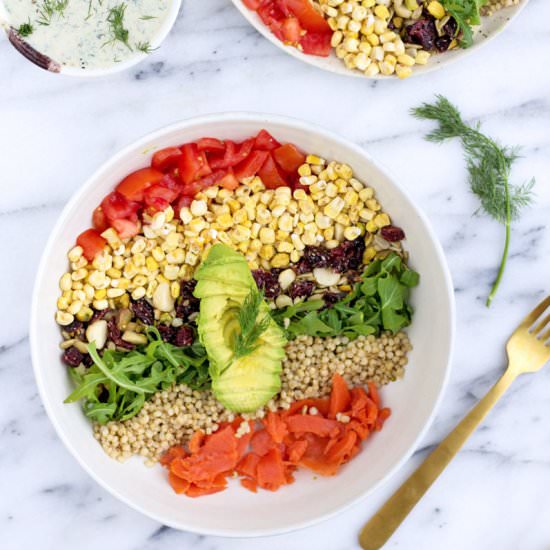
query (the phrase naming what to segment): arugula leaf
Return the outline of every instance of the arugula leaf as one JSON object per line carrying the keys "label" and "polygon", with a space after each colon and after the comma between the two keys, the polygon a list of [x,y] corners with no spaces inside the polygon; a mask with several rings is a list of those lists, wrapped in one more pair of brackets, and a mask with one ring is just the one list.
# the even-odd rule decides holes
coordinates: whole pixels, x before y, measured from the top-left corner
{"label": "arugula leaf", "polygon": [[156,327],[148,327],[146,331],[149,341],[147,345],[129,352],[105,350],[101,356],[97,351],[94,342],[87,347],[94,364],[83,372],[75,368],[69,371],[76,388],[65,400],[65,404],[82,400],[84,413],[92,420],[101,424],[114,420],[125,420],[134,416],[141,410],[147,398],[160,390],[167,389],[175,384],[185,384],[193,389],[200,390],[208,388],[210,384],[206,351],[198,341],[187,347],[178,347],[163,341]]}
{"label": "arugula leaf", "polygon": [[290,338],[303,334],[323,337],[343,335],[353,339],[360,335],[377,335],[383,330],[397,332],[410,324],[413,312],[412,308],[407,302],[410,289],[419,284],[419,274],[408,268],[398,254],[392,253],[385,258],[372,261],[365,269],[359,282],[355,284],[351,292],[330,308],[326,307],[323,300],[313,300],[300,303],[272,312],[272,316],[286,331]]}
{"label": "arugula leaf", "polygon": [[487,3],[487,0],[442,0],[442,3],[447,12],[454,18],[458,26],[458,30],[462,32],[462,37],[460,43],[461,48],[469,48],[473,43],[473,31],[471,25],[480,25],[480,8]]}

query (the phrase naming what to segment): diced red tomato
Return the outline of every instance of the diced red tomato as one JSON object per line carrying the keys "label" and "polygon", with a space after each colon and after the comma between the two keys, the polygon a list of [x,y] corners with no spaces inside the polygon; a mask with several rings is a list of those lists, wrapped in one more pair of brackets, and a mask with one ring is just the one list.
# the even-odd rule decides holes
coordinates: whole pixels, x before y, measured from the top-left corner
{"label": "diced red tomato", "polygon": [[114,191],[106,196],[101,203],[101,207],[107,219],[112,223],[113,220],[125,218],[132,219],[136,219],[136,214],[139,208],[139,203],[128,200],[124,195],[117,191]]}
{"label": "diced red tomato", "polygon": [[301,152],[298,149],[295,145],[288,143],[273,151],[273,156],[278,165],[285,171],[290,173],[296,171],[300,165],[301,165],[305,162],[306,156]]}
{"label": "diced red tomato", "polygon": [[176,167],[178,158],[182,155],[180,148],[176,147],[168,147],[158,151],[154,153],[151,163],[152,168],[160,171],[165,172]]}
{"label": "diced red tomato", "polygon": [[223,158],[217,158],[212,160],[212,168],[226,168],[233,167],[245,160],[252,152],[254,145],[254,138],[243,141],[240,145],[230,141],[227,142],[227,146]]}
{"label": "diced red tomato", "polygon": [[258,172],[258,175],[261,179],[267,189],[272,189],[283,186],[287,186],[288,184],[284,176],[281,172],[274,160],[271,154],[269,154],[261,168]]}
{"label": "diced red tomato", "polygon": [[81,233],[77,238],[77,244],[82,247],[84,257],[90,261],[92,261],[97,254],[102,251],[107,241],[101,236],[97,230],[93,229],[89,229]]}
{"label": "diced red tomato", "polygon": [[112,226],[117,232],[121,239],[125,239],[130,238],[138,234],[140,230],[140,224],[138,221],[134,221],[127,219],[116,219],[111,222]]}
{"label": "diced red tomato", "polygon": [[197,147],[199,151],[204,151],[208,153],[217,152],[224,152],[226,147],[224,142],[216,138],[204,137],[206,138],[200,138],[197,142]]}
{"label": "diced red tomato", "polygon": [[182,155],[178,159],[178,169],[179,175],[183,183],[187,185],[200,178],[209,175],[212,171],[209,165],[204,151],[198,151],[197,145],[193,143],[182,145],[181,149]]}
{"label": "diced red tomato", "polygon": [[243,0],[243,2],[248,9],[255,11],[259,8],[261,4],[261,0]]}
{"label": "diced red tomato", "polygon": [[146,188],[159,181],[163,178],[164,174],[158,170],[151,168],[143,168],[130,174],[119,183],[115,189],[127,199],[131,201],[143,201],[143,192]]}
{"label": "diced red tomato", "polygon": [[283,41],[290,44],[296,45],[299,41],[302,35],[302,28],[299,21],[296,17],[286,17],[282,24]]}
{"label": "diced red tomato", "polygon": [[284,0],[287,7],[298,19],[302,27],[308,31],[317,32],[325,32],[330,33],[330,28],[323,15],[318,12],[310,1],[311,0]]}
{"label": "diced red tomato", "polygon": [[326,57],[331,53],[331,33],[325,33],[307,32],[300,40],[300,44],[304,53],[306,54]]}
{"label": "diced red tomato", "polygon": [[92,223],[94,228],[100,233],[106,230],[110,226],[101,206],[99,206],[94,210],[92,218]]}
{"label": "diced red tomato", "polygon": [[263,129],[262,129],[255,138],[254,149],[258,150],[267,151],[271,151],[277,148],[281,145],[270,133]]}
{"label": "diced red tomato", "polygon": [[191,196],[182,194],[175,203],[173,207],[176,214],[177,215],[179,215],[180,210],[184,207],[189,207],[193,201],[193,197]]}
{"label": "diced red tomato", "polygon": [[265,162],[269,153],[266,151],[261,151],[257,150],[252,152],[248,158],[235,167],[235,175],[238,180],[250,177],[255,176]]}
{"label": "diced red tomato", "polygon": [[257,12],[262,21],[266,26],[270,27],[272,23],[277,21],[281,22],[284,20],[285,16],[281,9],[279,8],[273,0],[263,0],[257,10]]}
{"label": "diced red tomato", "polygon": [[217,182],[219,186],[229,190],[233,190],[237,188],[239,184],[239,180],[235,176],[232,169],[229,169],[227,173]]}
{"label": "diced red tomato", "polygon": [[144,194],[144,201],[146,205],[158,211],[165,210],[179,195],[179,191],[167,187],[159,183],[148,188]]}

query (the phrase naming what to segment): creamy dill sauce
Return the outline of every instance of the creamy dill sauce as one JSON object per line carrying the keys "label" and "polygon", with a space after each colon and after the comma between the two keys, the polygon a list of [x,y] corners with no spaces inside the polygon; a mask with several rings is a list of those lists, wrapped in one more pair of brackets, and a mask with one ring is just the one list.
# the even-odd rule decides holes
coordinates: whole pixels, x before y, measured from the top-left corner
{"label": "creamy dill sauce", "polygon": [[[3,4],[9,23],[15,28],[30,22],[34,30],[24,39],[35,49],[63,65],[85,69],[107,67],[148,51],[164,22],[172,0],[0,0]],[[117,20],[122,23],[117,27],[127,32],[127,44],[114,36],[113,9],[120,13],[120,6],[125,6],[122,11],[123,16]],[[66,1],[66,6],[60,11],[44,11],[44,6],[61,5]]]}

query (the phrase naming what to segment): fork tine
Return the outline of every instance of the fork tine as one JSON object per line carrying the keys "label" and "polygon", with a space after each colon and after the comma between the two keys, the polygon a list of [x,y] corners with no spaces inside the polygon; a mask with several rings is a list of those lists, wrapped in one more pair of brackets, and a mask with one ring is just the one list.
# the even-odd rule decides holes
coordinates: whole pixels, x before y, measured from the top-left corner
{"label": "fork tine", "polygon": [[541,332],[550,322],[550,314],[548,314],[534,327],[532,333],[536,335],[537,334]]}
{"label": "fork tine", "polygon": [[546,343],[550,338],[550,329],[547,331],[540,337],[540,341],[544,343]]}
{"label": "fork tine", "polygon": [[519,326],[523,328],[527,328],[531,327],[544,312],[550,305],[550,296],[548,296],[533,309],[530,314],[527,315],[523,320]]}

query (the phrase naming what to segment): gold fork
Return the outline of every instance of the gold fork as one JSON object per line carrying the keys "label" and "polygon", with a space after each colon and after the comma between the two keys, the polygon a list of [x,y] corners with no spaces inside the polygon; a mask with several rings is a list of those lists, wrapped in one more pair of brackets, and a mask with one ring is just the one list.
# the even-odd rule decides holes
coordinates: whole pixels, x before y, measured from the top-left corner
{"label": "gold fork", "polygon": [[550,305],[550,297],[547,297],[521,322],[508,341],[506,348],[509,362],[508,367],[502,376],[482,399],[400,487],[362,529],[359,538],[359,542],[364,550],[378,550],[383,546],[417,503],[444,470],[466,441],[519,374],[538,371],[550,358],[550,313],[542,317]]}

